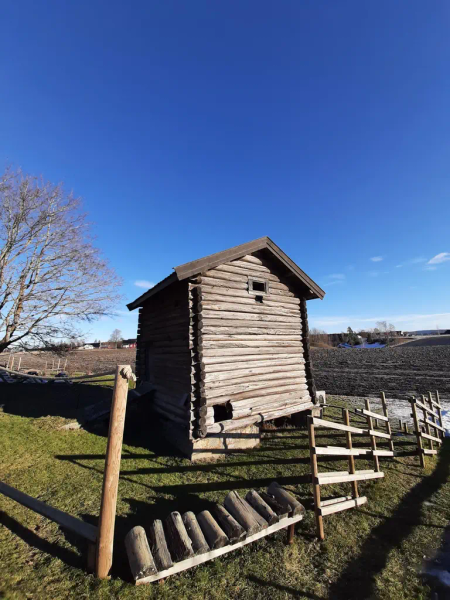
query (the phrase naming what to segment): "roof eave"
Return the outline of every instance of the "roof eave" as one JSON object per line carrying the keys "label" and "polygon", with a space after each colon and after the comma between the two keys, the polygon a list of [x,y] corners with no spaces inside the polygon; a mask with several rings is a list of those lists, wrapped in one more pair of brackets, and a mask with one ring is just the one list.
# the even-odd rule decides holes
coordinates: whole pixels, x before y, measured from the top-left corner
{"label": "roof eave", "polygon": [[167,277],[152,288],[150,289],[135,300],[127,305],[127,308],[131,311],[143,305],[144,302],[151,297],[173,283],[178,280],[176,273],[172,273],[171,275]]}

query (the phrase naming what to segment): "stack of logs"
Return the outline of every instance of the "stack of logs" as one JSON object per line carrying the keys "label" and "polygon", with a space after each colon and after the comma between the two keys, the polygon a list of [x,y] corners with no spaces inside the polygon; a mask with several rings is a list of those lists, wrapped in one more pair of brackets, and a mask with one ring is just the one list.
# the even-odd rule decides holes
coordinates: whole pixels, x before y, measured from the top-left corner
{"label": "stack of logs", "polygon": [[[263,260],[252,254],[210,270],[190,281],[190,307],[191,313],[190,344],[192,355],[192,407],[198,420],[198,429],[201,436],[240,429],[255,423],[302,411],[312,406],[312,378],[308,373],[310,369],[309,348],[303,346],[302,323],[307,327],[306,302],[295,295]],[[249,292],[249,278],[268,281],[269,292],[258,299]],[[214,418],[214,407],[219,407],[221,419]]]}
{"label": "stack of logs", "polygon": [[224,506],[216,505],[211,511],[205,510],[196,516],[190,511],[181,516],[179,512],[172,512],[165,521],[155,520],[147,533],[141,526],[135,527],[126,536],[125,543],[133,577],[137,585],[161,579],[208,561],[283,528],[290,527],[303,518],[304,509],[294,496],[273,481],[266,493],[259,494],[253,490],[249,491],[245,500],[235,491],[229,493],[224,502]]}

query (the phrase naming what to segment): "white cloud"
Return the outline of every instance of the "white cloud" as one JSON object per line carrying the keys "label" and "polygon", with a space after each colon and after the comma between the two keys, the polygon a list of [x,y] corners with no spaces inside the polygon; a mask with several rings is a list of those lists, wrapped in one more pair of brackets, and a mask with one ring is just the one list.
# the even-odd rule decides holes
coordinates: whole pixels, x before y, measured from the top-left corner
{"label": "white cloud", "polygon": [[415,257],[415,258],[408,260],[404,261],[404,262],[397,265],[396,264],[396,268],[402,268],[400,267],[411,265],[423,263],[427,261],[427,259],[423,257]]}
{"label": "white cloud", "polygon": [[339,280],[343,280],[347,277],[346,276],[345,274],[338,273],[329,275],[330,280],[331,279]]}
{"label": "white cloud", "polygon": [[373,262],[380,262],[385,258],[382,256],[375,256],[370,258],[370,260]]}
{"label": "white cloud", "polygon": [[438,254],[431,259],[429,260],[427,264],[431,265],[436,264],[440,264],[447,261],[450,261],[450,253],[446,252],[444,252]]}
{"label": "white cloud", "polygon": [[424,270],[430,271],[434,271],[437,270],[437,266],[429,265],[428,265],[424,267]]}
{"label": "white cloud", "polygon": [[327,288],[333,285],[339,284],[343,284],[345,282],[342,280],[337,279],[337,280],[330,281],[329,283],[324,284],[324,287]]}
{"label": "white cloud", "polygon": [[134,285],[140,288],[149,289],[154,287],[155,285],[155,283],[147,280],[136,280],[134,283]]}

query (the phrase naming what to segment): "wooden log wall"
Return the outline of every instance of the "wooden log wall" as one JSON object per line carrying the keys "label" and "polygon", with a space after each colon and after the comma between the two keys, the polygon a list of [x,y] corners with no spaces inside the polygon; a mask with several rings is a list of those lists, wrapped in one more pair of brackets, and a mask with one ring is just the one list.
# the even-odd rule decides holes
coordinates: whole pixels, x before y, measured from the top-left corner
{"label": "wooden log wall", "polygon": [[149,382],[153,388],[152,407],[162,418],[170,422],[179,429],[186,433],[186,440],[192,429],[190,400],[191,386],[190,312],[188,298],[188,282],[176,282],[148,300],[140,310],[139,315],[136,367],[139,382]]}
{"label": "wooden log wall", "polygon": [[[232,430],[265,420],[295,413],[310,407],[313,381],[305,367],[305,361],[309,363],[309,353],[305,351],[302,333],[302,317],[306,317],[306,305],[281,275],[261,256],[250,255],[219,266],[191,280],[189,287],[191,370],[191,393],[193,415],[202,415],[203,420],[197,423],[197,435]],[[249,278],[268,281],[269,293],[256,296],[249,293]],[[217,407],[223,408],[221,412],[217,413]]]}

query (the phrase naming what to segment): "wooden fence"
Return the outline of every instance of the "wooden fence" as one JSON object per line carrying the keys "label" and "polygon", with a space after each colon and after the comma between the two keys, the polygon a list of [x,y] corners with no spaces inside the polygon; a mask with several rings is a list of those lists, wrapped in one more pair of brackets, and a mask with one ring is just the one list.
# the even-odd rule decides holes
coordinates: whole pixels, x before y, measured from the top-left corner
{"label": "wooden fence", "polygon": [[[323,517],[338,512],[359,506],[367,502],[367,496],[359,497],[358,481],[384,477],[384,473],[380,471],[379,457],[391,457],[395,455],[394,446],[385,398],[382,392],[381,397],[383,415],[371,410],[370,401],[366,400],[365,409],[355,409],[354,413],[366,419],[367,428],[354,427],[350,425],[350,414],[348,409],[342,408],[343,424],[336,422],[308,416],[308,427],[314,506],[317,530],[320,540],[324,539]],[[318,446],[316,442],[316,428],[321,428],[344,431],[346,435],[346,446]],[[337,456],[348,457],[348,471],[326,472],[320,474],[318,458]],[[351,483],[352,489],[352,494],[348,496],[332,498],[324,501],[321,497],[321,486],[339,483]],[[355,461],[359,457],[372,457],[374,464],[374,470],[356,470]],[[369,436],[371,448],[353,447],[352,435]],[[377,439],[385,440],[389,445],[389,450],[377,448]],[[379,421],[385,426],[385,432],[380,431],[375,428]]]}
{"label": "wooden fence", "polygon": [[[434,446],[435,443],[438,449],[441,445],[446,431],[443,426],[442,417],[442,408],[439,397],[439,392],[436,390],[434,398],[432,392],[428,392],[427,396],[423,395],[420,400],[414,397],[410,398],[414,428],[417,444],[417,452],[421,467],[425,467],[425,455],[436,455],[438,450]],[[421,412],[422,417],[418,416]],[[434,434],[431,433],[432,428]]]}
{"label": "wooden fence", "polygon": [[134,377],[130,365],[118,365],[116,369],[108,436],[100,513],[98,527],[93,526],[30,496],[0,481],[0,493],[8,497],[79,535],[88,541],[87,562],[88,570],[95,572],[99,578],[108,578],[112,564],[116,506],[123,434],[128,390],[128,380]]}

